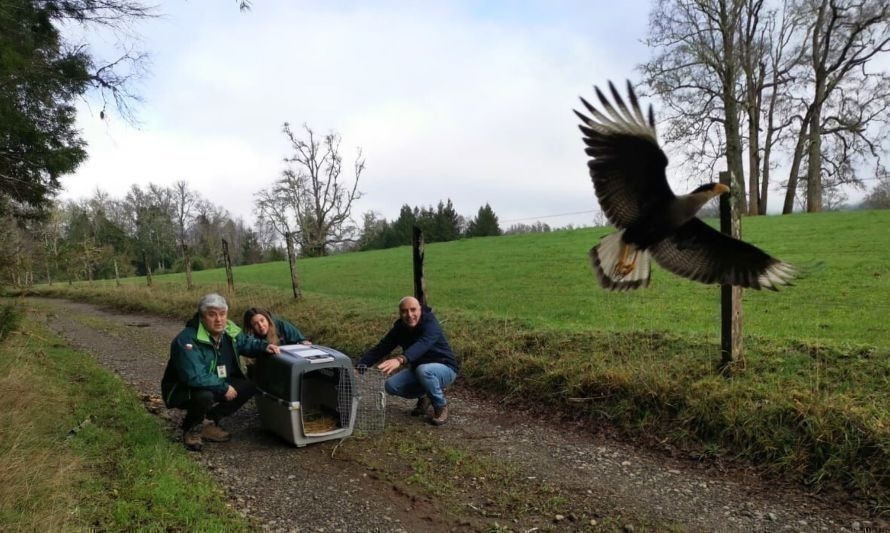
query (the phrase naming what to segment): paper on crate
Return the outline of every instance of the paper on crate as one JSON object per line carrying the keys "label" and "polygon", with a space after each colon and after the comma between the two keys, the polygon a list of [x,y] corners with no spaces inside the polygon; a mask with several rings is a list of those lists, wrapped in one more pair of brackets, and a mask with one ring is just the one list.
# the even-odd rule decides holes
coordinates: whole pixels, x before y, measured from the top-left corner
{"label": "paper on crate", "polygon": [[310,345],[298,344],[293,344],[291,345],[283,345],[279,347],[282,352],[295,357],[302,357],[308,360],[312,363],[319,363],[333,361],[334,359],[325,351],[315,348]]}

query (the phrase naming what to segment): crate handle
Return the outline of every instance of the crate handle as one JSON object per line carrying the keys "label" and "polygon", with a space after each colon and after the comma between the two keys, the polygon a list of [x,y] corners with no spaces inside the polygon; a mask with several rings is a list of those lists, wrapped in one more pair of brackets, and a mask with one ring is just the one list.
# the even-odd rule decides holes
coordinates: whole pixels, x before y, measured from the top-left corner
{"label": "crate handle", "polygon": [[386,396],[385,392],[380,392],[378,393],[377,404],[377,409],[382,411],[385,407],[386,403]]}

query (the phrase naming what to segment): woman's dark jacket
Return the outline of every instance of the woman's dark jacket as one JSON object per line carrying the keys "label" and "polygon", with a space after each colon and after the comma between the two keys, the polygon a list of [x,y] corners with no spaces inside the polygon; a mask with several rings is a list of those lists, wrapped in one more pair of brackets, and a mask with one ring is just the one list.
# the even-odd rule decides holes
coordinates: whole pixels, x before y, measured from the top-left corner
{"label": "woman's dark jacket", "polygon": [[272,316],[273,317],[279,340],[279,345],[297,344],[307,339],[298,328],[289,321]]}

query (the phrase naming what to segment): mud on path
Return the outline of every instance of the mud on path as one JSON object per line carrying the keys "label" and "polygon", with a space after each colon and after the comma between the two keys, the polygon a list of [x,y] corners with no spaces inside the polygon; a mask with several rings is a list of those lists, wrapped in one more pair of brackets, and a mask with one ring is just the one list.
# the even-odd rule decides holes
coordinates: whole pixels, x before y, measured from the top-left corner
{"label": "mud on path", "polygon": [[[230,503],[263,531],[635,531],[856,531],[890,527],[887,522],[842,502],[816,497],[788,484],[765,481],[739,471],[724,472],[642,449],[576,426],[507,409],[458,386],[449,394],[451,417],[447,425],[436,428],[406,414],[413,404],[397,398],[388,399],[385,432],[295,448],[262,428],[253,401],[222,423],[234,436],[227,444],[206,443],[203,452],[190,452],[226,489]],[[157,397],[171,339],[183,328],[180,321],[100,309],[96,306],[61,300],[31,299],[35,314],[76,348],[91,354],[147,400]],[[475,465],[471,472],[466,466],[424,478],[422,466],[438,461],[443,450],[457,457],[457,463]],[[160,408],[146,404],[165,420],[172,440],[179,437],[176,428],[182,412]]]}

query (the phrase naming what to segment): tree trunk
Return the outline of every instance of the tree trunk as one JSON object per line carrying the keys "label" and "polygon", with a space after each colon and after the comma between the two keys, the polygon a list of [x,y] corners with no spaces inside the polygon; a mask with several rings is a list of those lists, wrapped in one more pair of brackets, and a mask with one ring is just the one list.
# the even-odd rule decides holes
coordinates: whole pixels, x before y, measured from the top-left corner
{"label": "tree trunk", "polygon": [[808,145],[807,201],[807,212],[822,212],[822,185],[821,172],[822,168],[821,149],[821,133],[820,129],[821,119],[821,112],[820,91],[823,95],[825,90],[819,91],[817,87],[817,101],[815,102],[813,112],[810,123]]}
{"label": "tree trunk", "polygon": [[827,51],[828,41],[823,43],[823,32],[831,31],[824,27],[830,0],[822,0],[818,9],[812,32],[812,63],[814,78],[814,97],[811,107],[809,131],[807,187],[807,197],[806,208],[807,212],[822,212],[822,186],[821,173],[822,169],[821,152],[821,112],[826,93],[827,75],[824,55]]}
{"label": "tree trunk", "polygon": [[755,216],[760,214],[760,176],[759,176],[761,165],[759,146],[759,106],[753,104],[755,108],[754,112],[749,112],[749,145],[748,149],[749,163],[749,192],[748,215]]}
{"label": "tree trunk", "polygon": [[806,143],[809,113],[802,122],[797,142],[795,147],[787,186],[785,199],[782,214],[793,214],[794,202],[800,169],[800,165],[803,157],[803,150]]}
{"label": "tree trunk", "polygon": [[724,130],[726,138],[726,156],[729,170],[732,174],[732,187],[740,193],[739,202],[739,208],[743,211],[747,211],[744,174],[742,159],[742,151],[737,98],[735,89],[739,70],[736,36],[739,22],[736,7],[732,0],[722,0],[720,4],[720,26],[723,45],[723,67],[719,73],[722,84],[722,97],[725,110]]}

